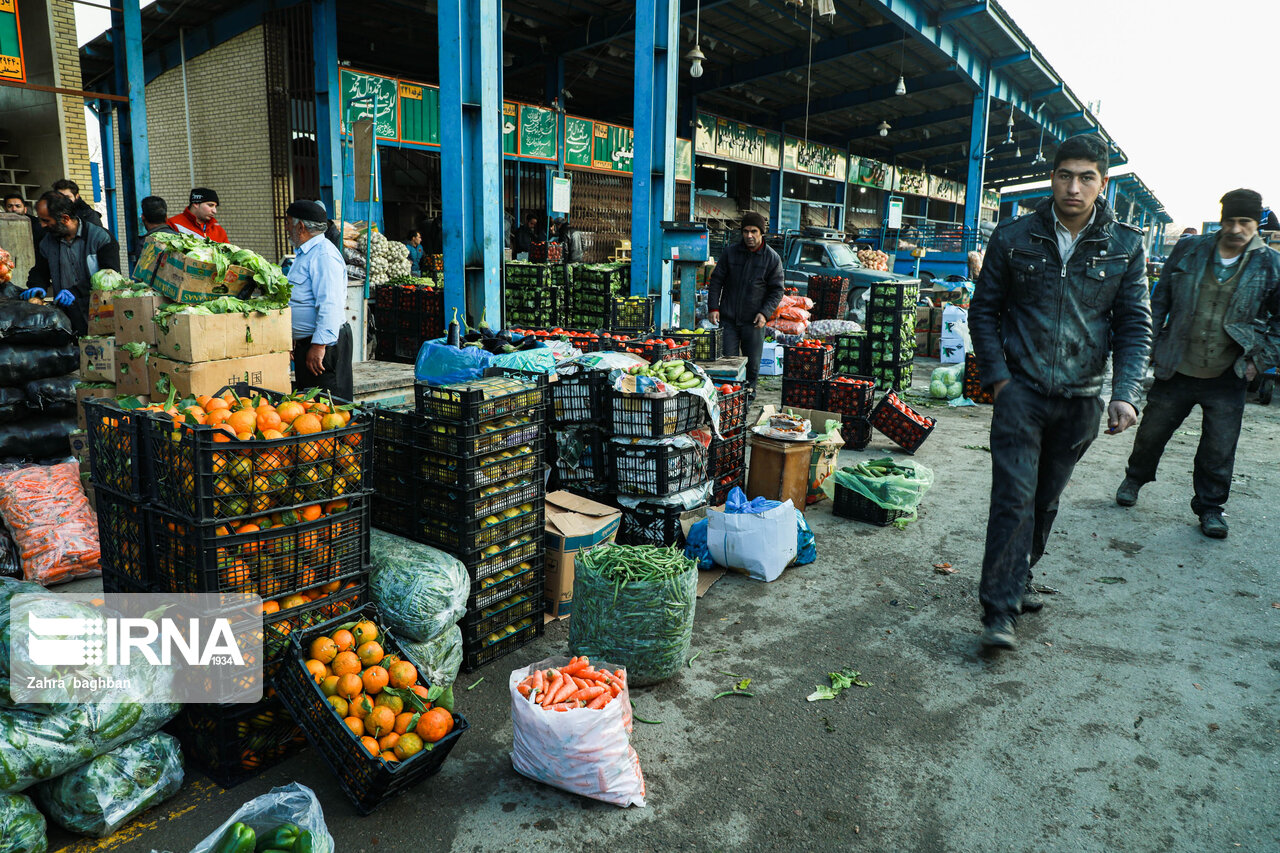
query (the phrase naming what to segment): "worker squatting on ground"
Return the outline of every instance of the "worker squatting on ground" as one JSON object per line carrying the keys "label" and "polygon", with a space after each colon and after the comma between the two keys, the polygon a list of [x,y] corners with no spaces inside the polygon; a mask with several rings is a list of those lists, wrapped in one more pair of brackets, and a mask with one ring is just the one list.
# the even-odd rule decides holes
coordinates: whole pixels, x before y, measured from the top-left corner
{"label": "worker squatting on ground", "polygon": [[1222,512],[1228,499],[1248,384],[1254,377],[1280,363],[1280,254],[1270,250],[1257,235],[1263,212],[1261,195],[1253,190],[1237,189],[1223,195],[1220,232],[1180,239],[1166,264],[1152,296],[1152,315],[1157,328],[1151,358],[1155,379],[1116,500],[1120,506],[1134,506],[1141,486],[1155,479],[1157,467],[1167,442],[1196,405],[1202,409],[1201,434],[1194,463],[1192,508],[1206,537],[1221,539],[1229,534]]}
{"label": "worker squatting on ground", "polygon": [[746,212],[741,221],[742,240],[727,247],[718,260],[710,279],[708,289],[708,308],[711,321],[722,326],[724,353],[729,356],[745,355],[747,359],[746,378],[750,398],[754,399],[763,346],[764,327],[784,296],[784,275],[781,260],[775,251],[764,243],[765,222],[757,212]]}
{"label": "worker squatting on ground", "polygon": [[1038,610],[1044,604],[1031,586],[1031,568],[1043,556],[1062,493],[1075,466],[1098,433],[1102,402],[1100,397],[1110,349],[1113,360],[1112,397],[1108,410],[1109,433],[1120,433],[1136,422],[1151,335],[1151,320],[1141,231],[1115,220],[1103,194],[1107,181],[1108,150],[1096,136],[1078,135],[1063,142],[1056,155],[1051,177],[1052,198],[1039,204],[1034,213],[1003,222],[991,236],[969,313],[969,327],[984,387],[996,395],[991,430],[992,490],[980,589],[984,647],[1014,648],[1017,615]]}

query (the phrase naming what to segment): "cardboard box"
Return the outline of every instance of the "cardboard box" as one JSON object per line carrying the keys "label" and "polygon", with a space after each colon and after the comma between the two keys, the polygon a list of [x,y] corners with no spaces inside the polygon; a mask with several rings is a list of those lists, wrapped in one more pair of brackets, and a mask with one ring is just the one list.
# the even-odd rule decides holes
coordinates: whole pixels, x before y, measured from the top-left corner
{"label": "cardboard box", "polygon": [[121,346],[116,346],[115,371],[117,395],[149,395],[151,387],[148,369],[148,360],[151,350],[144,350],[140,356],[134,357],[128,350]]}
{"label": "cardboard box", "polygon": [[942,309],[942,320],[940,332],[944,335],[951,335],[962,337],[966,335],[968,331],[967,317],[968,313],[966,309],[949,304]]}
{"label": "cardboard box", "polygon": [[928,331],[917,331],[915,336],[916,340],[916,348],[915,353],[919,356],[929,356],[930,344],[932,336]]}
{"label": "cardboard box", "polygon": [[89,455],[89,445],[86,433],[84,429],[80,429],[70,434],[69,439],[70,455],[80,463],[84,463],[88,461]]}
{"label": "cardboard box", "polygon": [[[825,440],[813,441],[808,478],[808,485],[805,506],[826,499],[825,493],[821,489],[821,484],[838,466],[838,458],[840,450],[845,444],[838,426],[830,432]],[[827,423],[833,420],[838,424],[842,422],[842,414],[820,410],[800,409],[793,407],[786,407],[787,411],[796,416],[810,421],[812,431],[822,435],[825,431]],[[779,413],[781,408],[765,404],[756,425],[764,423],[771,417]],[[804,510],[804,507],[797,504],[797,508]]]}
{"label": "cardboard box", "polygon": [[942,364],[952,364],[965,361],[966,343],[964,338],[952,337],[945,334],[940,337],[940,348],[939,359]]}
{"label": "cardboard box", "polygon": [[193,395],[213,394],[225,386],[240,382],[271,390],[286,391],[291,387],[290,368],[290,353],[284,352],[198,363],[179,362],[156,354],[151,357],[148,364],[149,383],[152,396],[166,397],[170,387],[176,388],[178,397]]}
{"label": "cardboard box", "polygon": [[944,308],[938,307],[930,308],[929,331],[936,334],[942,331],[943,314]]}
{"label": "cardboard box", "polygon": [[917,331],[924,331],[926,332],[930,330],[931,317],[933,309],[928,306],[917,306],[916,311],[916,327]]}
{"label": "cardboard box", "polygon": [[934,333],[930,333],[929,338],[929,344],[928,357],[936,359],[940,358],[941,348],[941,338],[939,334]]}
{"label": "cardboard box", "polygon": [[134,269],[132,278],[145,284],[150,287],[166,253],[160,247],[153,236],[148,236],[145,240],[137,263]]}
{"label": "cardboard box", "polygon": [[572,609],[575,557],[582,551],[613,542],[620,524],[621,514],[619,510],[566,491],[557,491],[546,495],[545,547],[545,603],[547,612],[556,617],[568,615]]}
{"label": "cardboard box", "polygon": [[[140,279],[166,298],[175,302],[197,304],[225,295],[240,296],[255,285],[252,271],[239,265],[230,265],[222,276],[218,276],[215,266],[211,263],[194,259],[182,253],[155,254],[150,262],[152,269],[143,270]],[[140,270],[147,255],[146,246],[138,266]]]}
{"label": "cardboard box", "polygon": [[111,291],[91,290],[89,296],[87,333],[92,336],[108,336],[114,334],[114,305]]}
{"label": "cardboard box", "polygon": [[82,402],[87,399],[111,399],[118,395],[114,385],[106,387],[76,387],[78,429],[84,430],[87,426]]}
{"label": "cardboard box", "polygon": [[116,349],[114,337],[108,336],[97,336],[80,338],[80,379],[86,382],[115,382],[115,355]]}
{"label": "cardboard box", "polygon": [[214,315],[176,314],[168,318],[167,329],[157,328],[156,350],[159,355],[172,360],[194,363],[292,351],[291,310],[285,308],[245,315],[238,313]]}
{"label": "cardboard box", "polygon": [[765,342],[763,345],[761,361],[759,369],[759,375],[781,375],[783,371],[783,347],[777,343]]}
{"label": "cardboard box", "polygon": [[153,293],[145,296],[119,297],[114,300],[114,332],[117,345],[137,342],[152,345],[156,344],[157,330],[153,318],[161,303],[159,295]]}

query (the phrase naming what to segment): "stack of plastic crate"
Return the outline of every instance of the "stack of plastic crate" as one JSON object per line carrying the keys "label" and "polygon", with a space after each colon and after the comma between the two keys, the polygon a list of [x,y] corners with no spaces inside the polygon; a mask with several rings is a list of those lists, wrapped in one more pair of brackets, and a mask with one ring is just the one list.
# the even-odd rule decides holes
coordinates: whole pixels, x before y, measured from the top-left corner
{"label": "stack of plastic crate", "polygon": [[915,332],[916,303],[919,296],[919,282],[915,280],[877,282],[871,285],[867,313],[866,345],[869,361],[869,374],[881,390],[903,390],[911,386],[916,341]]}

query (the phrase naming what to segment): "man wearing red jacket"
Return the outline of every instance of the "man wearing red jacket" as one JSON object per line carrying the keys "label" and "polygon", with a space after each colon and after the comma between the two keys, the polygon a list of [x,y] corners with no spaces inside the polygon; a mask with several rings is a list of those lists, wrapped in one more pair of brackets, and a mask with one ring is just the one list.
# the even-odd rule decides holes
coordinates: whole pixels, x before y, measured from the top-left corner
{"label": "man wearing red jacket", "polygon": [[206,188],[196,188],[191,191],[188,206],[183,212],[168,219],[167,223],[179,233],[204,237],[215,242],[225,243],[229,242],[227,234],[215,217],[219,201],[216,191]]}

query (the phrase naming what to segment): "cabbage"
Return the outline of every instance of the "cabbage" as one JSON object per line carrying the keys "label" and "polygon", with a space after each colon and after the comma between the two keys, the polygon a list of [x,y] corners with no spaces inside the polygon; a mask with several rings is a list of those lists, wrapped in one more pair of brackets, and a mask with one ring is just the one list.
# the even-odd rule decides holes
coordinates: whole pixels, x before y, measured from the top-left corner
{"label": "cabbage", "polygon": [[130,288],[134,283],[117,271],[110,269],[103,269],[91,275],[91,289],[99,291],[115,291]]}

